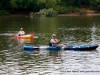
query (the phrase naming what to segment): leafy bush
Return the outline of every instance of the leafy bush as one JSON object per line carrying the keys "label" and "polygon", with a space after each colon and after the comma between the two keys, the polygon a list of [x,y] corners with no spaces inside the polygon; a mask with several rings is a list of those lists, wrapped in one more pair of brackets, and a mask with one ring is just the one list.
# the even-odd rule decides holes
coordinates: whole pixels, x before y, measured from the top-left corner
{"label": "leafy bush", "polygon": [[46,10],[46,16],[49,17],[55,16],[57,14],[56,11],[51,8],[50,8]]}
{"label": "leafy bush", "polygon": [[82,15],[83,15],[87,14],[87,10],[85,9],[80,9],[80,10],[79,14]]}
{"label": "leafy bush", "polygon": [[42,9],[38,12],[35,13],[36,16],[45,17],[45,16],[50,17],[55,16],[56,15],[56,11],[51,8],[47,9],[46,11],[46,9]]}
{"label": "leafy bush", "polygon": [[44,16],[45,18],[46,14],[46,9],[40,9],[39,13],[38,11],[39,16]]}

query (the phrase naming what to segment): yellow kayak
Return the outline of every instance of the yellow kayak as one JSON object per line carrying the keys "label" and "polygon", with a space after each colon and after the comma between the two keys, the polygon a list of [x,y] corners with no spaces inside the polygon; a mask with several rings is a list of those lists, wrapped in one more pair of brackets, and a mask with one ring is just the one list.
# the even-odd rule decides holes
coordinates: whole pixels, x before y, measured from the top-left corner
{"label": "yellow kayak", "polygon": [[33,36],[31,35],[23,35],[21,36],[17,35],[16,37],[20,39],[20,38],[25,39],[33,39]]}

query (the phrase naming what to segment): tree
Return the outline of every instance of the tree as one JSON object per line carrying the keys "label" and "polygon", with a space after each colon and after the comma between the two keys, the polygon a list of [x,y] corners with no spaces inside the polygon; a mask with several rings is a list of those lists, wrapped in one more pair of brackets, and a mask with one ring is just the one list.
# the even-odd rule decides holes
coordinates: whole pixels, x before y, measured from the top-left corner
{"label": "tree", "polygon": [[32,12],[30,11],[35,12],[37,12],[41,9],[47,8],[45,9],[53,8],[55,10],[60,10],[58,9],[63,10],[68,10],[66,8],[70,7],[74,8],[72,7],[80,8],[84,7],[85,8],[89,8],[94,9],[100,11],[100,0],[0,0],[0,13],[4,13],[8,11],[11,12]]}

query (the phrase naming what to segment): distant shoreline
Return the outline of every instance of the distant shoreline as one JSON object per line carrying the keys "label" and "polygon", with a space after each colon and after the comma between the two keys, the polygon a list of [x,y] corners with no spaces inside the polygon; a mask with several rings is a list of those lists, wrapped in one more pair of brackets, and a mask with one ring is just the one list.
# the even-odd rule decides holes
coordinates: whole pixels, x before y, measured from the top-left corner
{"label": "distant shoreline", "polygon": [[75,13],[70,13],[72,14],[59,14],[56,16],[100,16],[100,13],[96,14],[97,13],[91,14],[89,13],[84,15],[80,15]]}
{"label": "distant shoreline", "polygon": [[[75,13],[63,14],[58,14],[55,16],[100,16],[100,13],[95,13],[95,11],[93,10],[87,10],[87,13],[82,15],[79,14],[79,12]],[[29,14],[19,13],[14,13],[16,14],[11,14],[7,16],[14,17],[22,17],[20,16],[25,17],[29,17],[30,15]],[[8,15],[3,15],[6,16]],[[33,15],[33,17],[34,17],[34,16]]]}
{"label": "distant shoreline", "polygon": [[[82,15],[74,13],[69,13],[71,14],[59,14],[55,16],[100,16],[100,13],[96,14],[97,13],[92,14],[88,13],[89,14]],[[29,15],[23,14],[11,14],[10,17],[19,17],[24,16],[22,17],[26,16],[24,17],[29,17]]]}
{"label": "distant shoreline", "polygon": [[[97,13],[95,10],[85,9],[84,11],[74,12],[70,11],[69,13],[62,14],[58,14],[54,16],[100,16],[100,12]],[[18,13],[12,13],[8,15],[0,15],[0,16],[4,16],[7,17],[5,16],[16,17],[32,17],[39,16],[37,15],[34,16],[34,14],[30,16],[30,13],[24,13],[20,12]],[[85,12],[85,10],[86,10],[86,11]]]}
{"label": "distant shoreline", "polygon": [[[100,13],[89,13],[82,15],[75,13],[71,13],[67,14],[59,14],[55,16],[100,16]],[[12,14],[9,16],[14,17],[14,16],[17,17],[24,16],[22,17],[26,16],[24,17],[29,17],[31,15],[25,14]]]}
{"label": "distant shoreline", "polygon": [[75,13],[63,14],[59,14],[56,16],[100,16],[100,13],[95,13],[95,11],[94,10],[90,10],[88,9],[86,14],[80,15],[80,13],[79,12]]}

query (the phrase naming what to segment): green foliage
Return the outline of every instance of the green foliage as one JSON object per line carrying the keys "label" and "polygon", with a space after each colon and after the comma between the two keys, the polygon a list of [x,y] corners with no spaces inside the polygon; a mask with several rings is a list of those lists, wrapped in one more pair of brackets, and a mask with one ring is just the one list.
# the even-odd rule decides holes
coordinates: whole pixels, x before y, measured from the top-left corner
{"label": "green foliage", "polygon": [[56,0],[46,0],[46,6],[47,10],[49,8],[54,8],[56,6],[57,2]]}
{"label": "green foliage", "polygon": [[89,4],[91,9],[93,9],[97,11],[100,11],[99,8],[100,4],[100,0],[90,0],[90,4]]}
{"label": "green foliage", "polygon": [[46,10],[46,16],[51,17],[56,15],[56,11],[51,8],[50,8]]}
{"label": "green foliage", "polygon": [[18,8],[18,6],[16,2],[16,0],[11,0],[10,2],[13,9],[14,7],[14,9]]}
{"label": "green foliage", "polygon": [[59,14],[65,14],[72,13],[79,12],[79,9],[76,7],[70,7],[72,6],[68,7],[60,7],[58,6],[56,10]]}
{"label": "green foliage", "polygon": [[34,16],[34,12],[30,11],[32,12],[29,13],[31,18],[32,17]]}
{"label": "green foliage", "polygon": [[42,9],[38,12],[34,14],[37,16],[44,17],[51,17],[56,15],[56,11],[51,8],[47,9]]}
{"label": "green foliage", "polygon": [[[54,12],[55,9],[58,13],[68,13],[73,12],[77,12],[80,10],[77,8],[88,8],[93,9],[99,12],[100,12],[100,0],[0,0],[0,10],[1,14],[8,14],[7,11],[10,12],[15,12],[13,13],[20,12],[29,12],[33,11],[34,12],[38,12],[40,10],[40,13],[42,13],[44,15],[45,10],[41,10],[39,9],[43,9],[46,8],[47,10],[46,11],[48,10],[48,15],[45,16],[48,16],[52,14],[54,14],[55,10]],[[51,9],[48,8],[53,8]],[[83,9],[82,12],[84,11]]]}
{"label": "green foliage", "polygon": [[80,10],[79,14],[82,15],[83,15],[87,14],[87,10],[85,9],[80,9]]}
{"label": "green foliage", "polygon": [[59,14],[63,14],[68,13],[70,12],[66,9],[68,8],[66,7],[61,6],[63,7],[59,6],[58,6],[56,10]]}
{"label": "green foliage", "polygon": [[43,17],[47,16],[46,15],[46,11],[48,10],[44,9],[40,10],[42,9],[40,9],[39,13],[38,11],[38,16]]}

